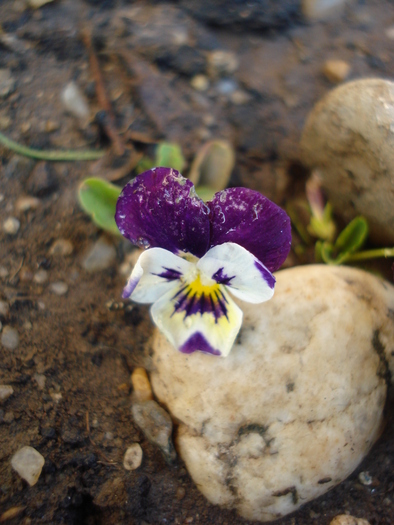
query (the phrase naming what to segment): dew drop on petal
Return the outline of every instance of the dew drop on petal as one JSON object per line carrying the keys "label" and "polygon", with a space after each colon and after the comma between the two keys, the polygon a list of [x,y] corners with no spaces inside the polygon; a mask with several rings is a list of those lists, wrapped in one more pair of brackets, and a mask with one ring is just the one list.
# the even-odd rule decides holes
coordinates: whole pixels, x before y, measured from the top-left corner
{"label": "dew drop on petal", "polygon": [[147,249],[150,247],[150,244],[148,240],[142,237],[139,237],[137,240],[137,245],[142,248]]}

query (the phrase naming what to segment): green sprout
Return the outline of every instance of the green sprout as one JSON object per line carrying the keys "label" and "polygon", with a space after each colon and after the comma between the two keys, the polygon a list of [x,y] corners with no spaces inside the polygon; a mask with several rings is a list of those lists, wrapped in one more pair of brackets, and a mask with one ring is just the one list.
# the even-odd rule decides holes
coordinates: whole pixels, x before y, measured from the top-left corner
{"label": "green sprout", "polygon": [[[328,201],[325,205],[318,175],[315,171],[306,184],[306,194],[308,202],[297,200],[288,203],[286,208],[295,228],[306,246],[310,246],[315,242],[315,258],[316,262],[336,265],[361,261],[382,257],[394,257],[394,248],[379,248],[361,251],[367,239],[369,231],[367,220],[361,216],[356,217],[336,236],[337,229],[332,214],[332,206]],[[301,256],[305,248],[301,245],[297,245],[294,250]]]}

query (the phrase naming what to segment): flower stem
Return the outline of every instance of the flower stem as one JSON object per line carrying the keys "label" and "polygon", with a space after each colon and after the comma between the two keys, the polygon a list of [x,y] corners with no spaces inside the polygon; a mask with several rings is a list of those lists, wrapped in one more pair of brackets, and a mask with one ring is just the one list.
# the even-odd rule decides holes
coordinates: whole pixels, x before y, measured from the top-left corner
{"label": "flower stem", "polygon": [[387,258],[388,257],[394,257],[394,248],[379,248],[375,249],[363,251],[349,255],[346,259],[346,262],[351,262],[376,258],[383,257]]}
{"label": "flower stem", "polygon": [[0,144],[13,151],[24,156],[40,160],[55,161],[83,161],[96,160],[101,158],[104,156],[105,152],[101,150],[51,150],[43,151],[24,146],[8,138],[0,132]]}

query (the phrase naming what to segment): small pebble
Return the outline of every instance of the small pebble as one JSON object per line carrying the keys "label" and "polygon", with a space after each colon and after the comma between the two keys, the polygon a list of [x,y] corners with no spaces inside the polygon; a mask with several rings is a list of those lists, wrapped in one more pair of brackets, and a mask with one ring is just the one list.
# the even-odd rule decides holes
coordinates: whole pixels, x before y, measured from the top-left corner
{"label": "small pebble", "polygon": [[245,104],[249,102],[251,98],[249,94],[247,92],[240,89],[236,89],[230,96],[230,98],[231,102],[237,105],[241,105]]}
{"label": "small pebble", "polygon": [[216,77],[224,75],[232,74],[238,69],[239,63],[237,56],[233,52],[229,51],[221,50],[216,50],[208,53],[208,69],[212,77]]}
{"label": "small pebble", "polygon": [[171,439],[172,433],[172,421],[170,416],[155,400],[151,400],[141,403],[136,403],[132,405],[132,414],[135,422],[149,441],[157,446],[161,451],[166,461],[170,464],[176,459],[176,453]]}
{"label": "small pebble", "polygon": [[5,326],[2,332],[1,338],[1,342],[4,347],[8,349],[13,350],[17,348],[19,344],[19,336],[17,330],[9,326]]}
{"label": "small pebble", "polygon": [[66,239],[57,239],[52,245],[48,253],[52,256],[61,256],[65,257],[70,256],[73,252],[74,248],[72,242]]}
{"label": "small pebble", "polygon": [[9,312],[9,306],[7,302],[5,301],[0,300],[0,318],[5,318],[8,316]]}
{"label": "small pebble", "polygon": [[33,280],[36,284],[44,284],[48,279],[48,272],[42,268],[35,273]]}
{"label": "small pebble", "polygon": [[336,84],[341,82],[345,80],[348,76],[350,72],[350,65],[346,62],[342,60],[329,60],[324,63],[323,69],[323,73],[327,79],[331,82]]}
{"label": "small pebble", "polygon": [[42,162],[38,162],[32,171],[27,181],[26,188],[28,193],[37,197],[44,197],[49,195],[56,191],[59,185],[57,177],[52,167],[45,161],[40,161]]}
{"label": "small pebble", "polygon": [[9,217],[4,221],[3,226],[3,231],[7,234],[12,236],[16,235],[20,228],[20,221],[14,217]]}
{"label": "small pebble", "polygon": [[330,523],[330,525],[370,525],[368,521],[364,519],[360,518],[357,518],[350,515],[342,514],[344,515],[339,515],[334,518]]}
{"label": "small pebble", "polygon": [[153,399],[152,391],[149,379],[145,369],[139,367],[135,368],[131,375],[131,381],[133,388],[133,397],[136,402],[143,402],[148,401]]}
{"label": "small pebble", "polygon": [[0,404],[4,402],[6,400],[12,395],[14,391],[11,385],[0,385]]}
{"label": "small pebble", "polygon": [[45,130],[47,133],[51,133],[58,130],[60,127],[60,123],[57,121],[49,120],[45,122]]}
{"label": "small pebble", "polygon": [[7,268],[3,266],[0,266],[0,278],[5,279],[7,276],[8,278],[9,272]]}
{"label": "small pebble", "polygon": [[176,497],[178,500],[182,500],[185,497],[186,491],[184,487],[179,487],[176,492]]}
{"label": "small pebble", "polygon": [[325,20],[330,18],[335,15],[339,14],[344,8],[347,0],[302,0],[302,11],[305,17],[310,20]]}
{"label": "small pebble", "polygon": [[3,418],[3,422],[7,424],[11,424],[14,421],[15,417],[13,412],[11,411],[7,411],[9,412],[6,412]]}
{"label": "small pebble", "polygon": [[362,473],[361,471],[358,477],[361,483],[364,485],[368,486],[372,484],[373,483],[373,479],[371,475],[367,471],[363,471]]}
{"label": "small pebble", "polygon": [[222,95],[229,96],[237,90],[238,86],[237,82],[235,80],[225,78],[227,79],[222,79],[216,84],[216,88],[218,92]]}
{"label": "small pebble", "polygon": [[68,291],[68,285],[64,282],[61,281],[53,283],[50,286],[51,291],[56,295],[61,296],[65,295]]}
{"label": "small pebble", "polygon": [[78,118],[83,120],[88,119],[90,113],[88,103],[85,97],[75,82],[69,82],[65,87],[61,95],[61,99],[63,103],[66,110],[74,116]]}
{"label": "small pebble", "polygon": [[126,470],[136,470],[140,466],[142,462],[143,452],[141,447],[137,442],[128,447],[125,453],[124,458],[123,465]]}
{"label": "small pebble", "polygon": [[111,267],[114,262],[116,258],[116,251],[114,245],[108,240],[104,237],[100,237],[90,249],[89,249],[82,262],[82,266],[86,271],[91,272],[97,272]]}
{"label": "small pebble", "polygon": [[209,80],[207,76],[200,74],[195,76],[191,79],[190,83],[193,88],[198,91],[206,91],[209,87]]}
{"label": "small pebble", "polygon": [[32,486],[36,484],[41,474],[42,468],[45,462],[44,457],[35,449],[29,446],[24,446],[15,453],[11,460],[11,464],[14,469],[19,475],[22,478],[27,481],[30,486]]}
{"label": "small pebble", "polygon": [[386,37],[391,40],[394,40],[394,26],[389,26],[391,27],[386,28],[385,33]]}
{"label": "small pebble", "polygon": [[34,209],[32,210],[37,209],[40,204],[40,200],[38,198],[30,196],[25,196],[27,197],[19,197],[15,203],[15,207],[16,211],[20,212],[24,212]]}
{"label": "small pebble", "polygon": [[62,399],[62,394],[59,392],[51,392],[50,395],[52,399],[55,403],[59,403]]}
{"label": "small pebble", "polygon": [[0,69],[0,98],[5,98],[9,96],[15,89],[16,83],[15,79],[12,77],[10,69]]}
{"label": "small pebble", "polygon": [[46,378],[44,374],[40,374],[36,373],[33,377],[37,384],[39,389],[42,390],[44,390],[46,382]]}

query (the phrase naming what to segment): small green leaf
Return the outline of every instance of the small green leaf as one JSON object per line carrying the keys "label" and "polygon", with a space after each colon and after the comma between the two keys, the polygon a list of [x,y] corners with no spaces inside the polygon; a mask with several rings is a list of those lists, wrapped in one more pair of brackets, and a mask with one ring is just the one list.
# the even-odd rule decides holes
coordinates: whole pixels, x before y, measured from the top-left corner
{"label": "small green leaf", "polygon": [[78,191],[78,196],[81,206],[86,213],[90,215],[95,224],[104,230],[119,235],[119,231],[114,218],[117,200],[121,191],[121,188],[106,181],[98,178],[90,178],[84,180],[81,184]]}
{"label": "small green leaf", "polygon": [[181,148],[178,144],[162,142],[157,147],[155,160],[156,166],[167,167],[175,169],[181,173],[185,165],[185,160]]}
{"label": "small green leaf", "polygon": [[140,174],[155,167],[155,162],[153,161],[148,157],[143,157],[138,163],[136,167],[136,170],[137,174]]}
{"label": "small green leaf", "polygon": [[235,154],[234,149],[230,143],[224,140],[212,140],[203,145],[199,150],[192,163],[188,177],[192,181],[195,186],[199,185],[211,188],[215,193],[224,189],[228,184],[235,162]]}
{"label": "small green leaf", "polygon": [[368,234],[368,223],[364,217],[359,216],[352,220],[339,235],[335,243],[335,248],[336,252],[350,254],[355,252],[359,250],[362,246],[367,238]]}
{"label": "small green leaf", "polygon": [[195,188],[196,192],[200,199],[204,201],[205,202],[212,200],[213,197],[216,192],[212,188],[205,186],[199,186]]}

